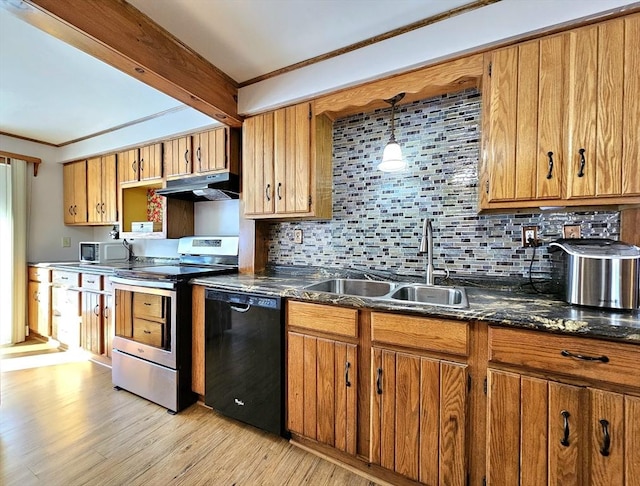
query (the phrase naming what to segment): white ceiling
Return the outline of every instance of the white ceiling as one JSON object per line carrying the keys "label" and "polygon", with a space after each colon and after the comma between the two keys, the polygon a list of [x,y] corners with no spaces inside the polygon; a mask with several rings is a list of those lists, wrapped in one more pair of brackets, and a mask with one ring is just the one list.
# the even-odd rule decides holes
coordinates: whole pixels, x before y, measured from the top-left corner
{"label": "white ceiling", "polygon": [[[469,3],[474,0],[127,0],[133,5],[239,83],[373,37]],[[216,122],[109,66],[25,23],[0,6],[0,131],[56,145],[65,145],[80,138],[98,139],[101,133],[135,121],[150,119],[135,126],[152,125],[169,130],[170,117],[179,117],[183,124]],[[496,4],[476,10],[480,15],[485,9],[492,20],[500,18],[499,11],[524,5],[536,4],[536,8],[561,4],[565,11],[576,5],[572,0],[504,0]],[[580,0],[580,7],[588,4],[591,11],[602,11],[620,4],[633,3],[628,0]],[[118,145],[123,130],[110,132],[109,146]],[[473,37],[473,31],[455,32],[458,37]],[[438,30],[438,24],[422,28]],[[95,148],[75,147],[89,152]],[[251,91],[258,83],[243,89]],[[413,44],[410,49],[421,50]]]}
{"label": "white ceiling", "polygon": [[296,63],[333,51],[475,1],[470,0],[234,0],[129,0],[127,1],[208,60],[239,83]]}

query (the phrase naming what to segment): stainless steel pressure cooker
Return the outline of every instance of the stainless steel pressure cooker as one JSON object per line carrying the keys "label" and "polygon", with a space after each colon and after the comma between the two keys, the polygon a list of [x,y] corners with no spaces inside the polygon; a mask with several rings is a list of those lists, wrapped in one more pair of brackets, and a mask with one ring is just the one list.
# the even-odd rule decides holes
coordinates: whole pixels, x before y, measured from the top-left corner
{"label": "stainless steel pressure cooker", "polygon": [[568,303],[580,305],[618,309],[640,309],[640,247],[608,239],[562,239],[551,243],[549,247],[554,257],[554,269],[565,299]]}

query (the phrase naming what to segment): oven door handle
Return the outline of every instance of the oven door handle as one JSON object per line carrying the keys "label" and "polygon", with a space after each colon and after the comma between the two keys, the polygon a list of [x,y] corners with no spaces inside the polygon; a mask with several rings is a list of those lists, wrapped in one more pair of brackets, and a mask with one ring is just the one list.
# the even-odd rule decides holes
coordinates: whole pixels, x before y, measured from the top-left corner
{"label": "oven door handle", "polygon": [[241,313],[246,313],[251,308],[251,304],[231,304],[230,302],[230,308],[235,311]]}
{"label": "oven door handle", "polygon": [[112,283],[138,287],[166,289],[171,290],[175,289],[176,286],[174,282],[156,280],[144,279],[128,278],[116,276],[111,276],[110,279]]}

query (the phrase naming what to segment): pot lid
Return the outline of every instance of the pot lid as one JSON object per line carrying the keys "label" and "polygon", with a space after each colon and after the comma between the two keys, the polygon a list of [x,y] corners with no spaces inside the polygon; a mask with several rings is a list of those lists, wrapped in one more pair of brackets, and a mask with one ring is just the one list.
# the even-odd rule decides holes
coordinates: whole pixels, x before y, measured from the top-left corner
{"label": "pot lid", "polygon": [[583,257],[603,259],[631,259],[640,258],[640,248],[636,246],[619,241],[608,239],[559,239],[549,244],[550,251],[556,251],[560,249],[571,255]]}

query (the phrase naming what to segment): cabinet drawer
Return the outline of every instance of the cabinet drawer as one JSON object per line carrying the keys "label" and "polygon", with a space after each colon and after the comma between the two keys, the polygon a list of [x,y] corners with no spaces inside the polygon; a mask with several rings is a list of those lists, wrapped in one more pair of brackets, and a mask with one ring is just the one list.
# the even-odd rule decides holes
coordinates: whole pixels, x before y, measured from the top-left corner
{"label": "cabinet drawer", "polygon": [[133,338],[135,341],[157,347],[163,347],[163,334],[164,324],[143,319],[134,318],[133,323]]}
{"label": "cabinet drawer", "polygon": [[102,290],[102,276],[94,274],[83,273],[81,277],[81,285],[83,289],[92,290]]}
{"label": "cabinet drawer", "polygon": [[[489,362],[514,365],[537,370],[547,373],[558,373],[579,378],[590,379],[640,387],[640,375],[636,369],[640,360],[640,346],[632,344],[613,343],[596,339],[549,334],[542,332],[528,331],[489,327]],[[587,358],[604,358],[600,360],[579,359],[577,355]]]}
{"label": "cabinet drawer", "polygon": [[287,302],[287,319],[288,325],[294,327],[352,337],[357,337],[357,310],[353,309],[299,302]]}
{"label": "cabinet drawer", "polygon": [[113,293],[113,283],[109,277],[103,277],[103,290],[110,293]]}
{"label": "cabinet drawer", "polygon": [[133,313],[134,317],[159,321],[164,321],[165,316],[164,301],[164,297],[159,295],[155,295],[135,292],[133,296]]}
{"label": "cabinet drawer", "polygon": [[76,272],[63,271],[59,270],[52,270],[52,280],[53,284],[62,285],[67,286],[78,287],[80,282],[80,274]]}
{"label": "cabinet drawer", "polygon": [[31,266],[28,269],[28,278],[30,281],[34,281],[46,283],[50,283],[51,279],[51,270],[43,268]]}
{"label": "cabinet drawer", "polygon": [[371,317],[372,335],[372,341],[376,342],[409,347],[463,356],[468,356],[468,345],[469,337],[468,322],[431,318],[424,318],[386,313],[372,313]]}

